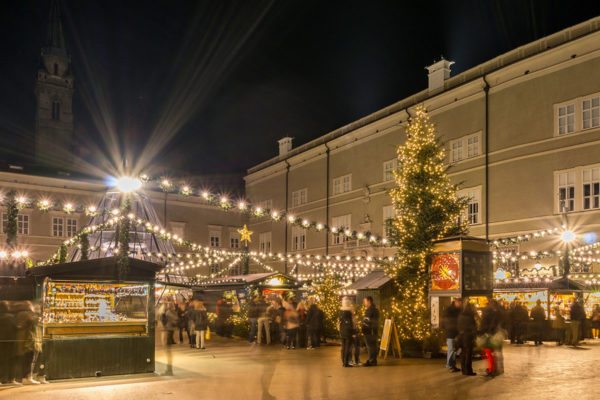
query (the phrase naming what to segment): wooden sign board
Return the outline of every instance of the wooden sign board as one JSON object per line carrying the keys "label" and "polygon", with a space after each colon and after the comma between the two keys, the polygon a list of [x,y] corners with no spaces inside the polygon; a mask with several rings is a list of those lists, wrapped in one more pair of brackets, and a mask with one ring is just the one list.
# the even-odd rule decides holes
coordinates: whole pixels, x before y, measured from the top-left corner
{"label": "wooden sign board", "polygon": [[384,361],[387,357],[391,345],[392,353],[396,358],[401,358],[401,348],[400,344],[398,331],[396,326],[393,322],[393,319],[385,319],[384,324],[382,335],[380,343],[380,356],[383,355]]}

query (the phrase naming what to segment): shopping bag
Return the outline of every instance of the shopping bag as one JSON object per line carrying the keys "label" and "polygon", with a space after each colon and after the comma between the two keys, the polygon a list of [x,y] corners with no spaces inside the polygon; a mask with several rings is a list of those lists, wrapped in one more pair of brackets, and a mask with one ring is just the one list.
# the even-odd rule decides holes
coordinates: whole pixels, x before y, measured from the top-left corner
{"label": "shopping bag", "polygon": [[211,336],[211,332],[210,327],[207,327],[205,334],[205,340],[210,340]]}

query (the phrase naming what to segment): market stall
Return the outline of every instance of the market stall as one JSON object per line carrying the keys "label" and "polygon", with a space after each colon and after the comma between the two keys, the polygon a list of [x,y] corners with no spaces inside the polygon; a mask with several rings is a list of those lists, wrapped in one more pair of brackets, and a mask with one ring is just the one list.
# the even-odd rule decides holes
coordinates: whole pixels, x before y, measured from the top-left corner
{"label": "market stall", "polygon": [[344,289],[344,294],[355,297],[355,302],[358,304],[362,304],[363,299],[368,296],[372,297],[376,305],[381,309],[389,312],[391,308],[391,302],[395,293],[398,289],[394,283],[393,279],[382,270],[375,270],[353,283]]}
{"label": "market stall", "polygon": [[43,334],[43,353],[46,360],[46,372],[49,379],[55,379],[152,372],[154,371],[154,318],[155,274],[161,269],[160,265],[129,257],[125,273],[119,274],[119,259],[115,257],[30,268],[29,274],[35,279],[36,298],[42,305],[41,325]]}

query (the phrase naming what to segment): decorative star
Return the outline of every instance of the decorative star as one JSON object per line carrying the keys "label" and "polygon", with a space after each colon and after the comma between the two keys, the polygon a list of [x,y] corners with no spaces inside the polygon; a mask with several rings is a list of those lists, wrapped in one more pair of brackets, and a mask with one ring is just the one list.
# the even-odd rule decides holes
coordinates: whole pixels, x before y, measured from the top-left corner
{"label": "decorative star", "polygon": [[241,240],[242,242],[246,242],[246,244],[251,242],[251,235],[254,233],[248,229],[246,224],[245,223],[242,229],[238,229],[237,231],[241,236]]}

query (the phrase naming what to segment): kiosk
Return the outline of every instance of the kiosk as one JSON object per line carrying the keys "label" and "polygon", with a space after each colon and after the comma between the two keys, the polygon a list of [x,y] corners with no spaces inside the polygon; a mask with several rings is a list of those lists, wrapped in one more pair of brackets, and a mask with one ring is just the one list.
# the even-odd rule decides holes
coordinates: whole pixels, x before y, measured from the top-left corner
{"label": "kiosk", "polygon": [[32,268],[28,272],[35,280],[36,298],[41,304],[41,326],[43,334],[43,355],[46,362],[46,374],[49,379],[58,379],[154,372],[155,331],[154,310],[155,288],[155,275],[163,266],[129,257],[126,272],[119,280],[119,258],[111,257]]}

